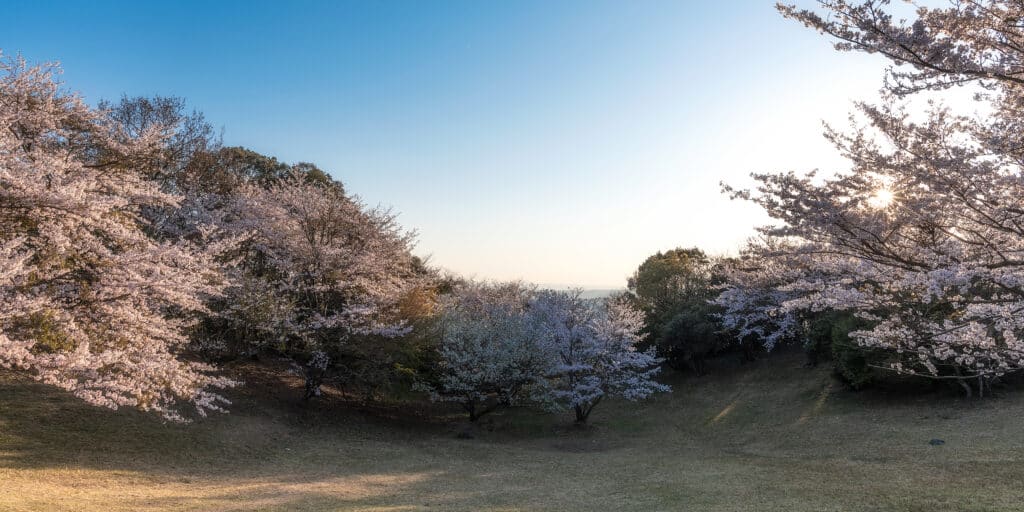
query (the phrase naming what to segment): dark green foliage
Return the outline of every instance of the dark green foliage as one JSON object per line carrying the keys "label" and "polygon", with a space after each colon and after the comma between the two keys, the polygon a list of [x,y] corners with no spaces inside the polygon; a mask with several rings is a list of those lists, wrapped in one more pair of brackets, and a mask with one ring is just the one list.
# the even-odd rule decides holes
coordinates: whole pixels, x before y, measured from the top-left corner
{"label": "dark green foliage", "polygon": [[805,321],[803,349],[807,358],[807,364],[812,367],[816,366],[821,362],[831,357],[833,329],[839,314],[832,312],[818,314],[810,320]]}
{"label": "dark green foliage", "polygon": [[721,281],[718,262],[706,255],[698,248],[677,248],[664,253],[660,252],[646,259],[629,281],[632,301],[646,314],[648,342],[656,345],[671,366],[678,369],[688,369],[699,375],[706,374],[706,358],[730,344],[730,338],[724,333],[717,318],[718,308],[708,303],[717,293],[717,286]]}
{"label": "dark green foliage", "polygon": [[693,303],[706,301],[714,295],[711,289],[710,260],[699,248],[682,249],[678,248],[663,253],[659,252],[647,258],[628,281],[629,288],[647,315],[647,329],[652,341],[657,341],[667,323],[678,313]]}
{"label": "dark green foliage", "polygon": [[34,339],[37,343],[31,347],[33,351],[49,353],[66,353],[74,350],[77,346],[74,339],[62,330],[60,324],[54,319],[54,315],[48,311],[41,311],[19,319],[13,322],[11,326],[11,331],[23,333],[22,337]]}
{"label": "dark green foliage", "polygon": [[308,182],[337,187],[344,193],[344,188],[341,183],[333,180],[329,175],[314,164],[303,162],[292,165],[282,162],[271,156],[264,155],[243,147],[219,147],[201,154],[196,155],[188,167],[183,179],[187,181],[186,188],[230,196],[242,183],[255,183],[265,187],[277,182],[296,171],[304,175]]}
{"label": "dark green foliage", "polygon": [[242,147],[227,147],[221,149],[216,155],[219,161],[218,166],[223,172],[240,180],[254,182],[267,185],[287,176],[291,168],[288,164],[279,161],[274,157],[266,156]]}
{"label": "dark green foliage", "polygon": [[859,346],[844,335],[833,341],[832,346],[832,356],[835,373],[840,376],[844,382],[854,389],[864,388],[877,378],[877,370],[870,366],[870,362],[874,353],[869,350]]}
{"label": "dark green foliage", "polygon": [[658,342],[663,354],[674,368],[686,368],[701,376],[707,373],[706,359],[720,349],[727,341],[721,332],[721,327],[713,315],[713,307],[708,304],[691,304],[677,313],[663,328]]}
{"label": "dark green foliage", "polygon": [[835,373],[848,385],[854,389],[861,389],[870,385],[880,376],[877,367],[887,363],[887,354],[883,351],[860,346],[849,336],[852,331],[866,327],[865,322],[855,317],[853,313],[830,311],[820,313],[806,323],[806,339],[804,347],[810,364],[814,365],[826,358],[831,359]]}

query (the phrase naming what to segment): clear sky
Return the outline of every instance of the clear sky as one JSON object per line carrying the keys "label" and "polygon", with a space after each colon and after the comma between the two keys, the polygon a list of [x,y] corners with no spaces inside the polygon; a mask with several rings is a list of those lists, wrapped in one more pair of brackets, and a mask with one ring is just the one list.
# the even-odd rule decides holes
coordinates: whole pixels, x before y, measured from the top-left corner
{"label": "clear sky", "polygon": [[67,87],[81,92],[89,102],[129,95],[180,95],[223,131],[225,144],[245,146],[288,162],[313,161],[369,203],[394,207],[404,225],[419,232],[418,252],[438,266],[479,278],[519,278],[550,285],[619,288],[648,254],[678,246],[698,246],[714,253],[734,252],[765,218],[753,206],[730,201],[719,192],[719,181],[744,185],[750,172],[844,168],[844,163],[820,135],[822,120],[844,124],[851,100],[874,98],[885,63],[870,56],[835,52],[824,37],[776,14],[771,0],[705,1],[587,1],[141,2],[57,2],[8,0],[0,45],[6,54],[21,53],[31,61],[60,60]]}

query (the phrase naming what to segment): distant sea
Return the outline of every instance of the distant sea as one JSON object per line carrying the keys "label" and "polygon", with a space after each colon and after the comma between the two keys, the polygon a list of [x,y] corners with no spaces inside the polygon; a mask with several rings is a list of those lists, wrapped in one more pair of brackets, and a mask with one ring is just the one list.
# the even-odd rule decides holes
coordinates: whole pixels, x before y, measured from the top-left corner
{"label": "distant sea", "polygon": [[617,293],[621,293],[627,291],[624,289],[587,289],[582,292],[581,297],[586,299],[601,298],[605,298]]}
{"label": "distant sea", "polygon": [[[591,289],[584,288],[582,292],[581,297],[585,299],[605,298],[614,294],[626,292],[626,288],[613,288],[601,289],[597,288]],[[574,289],[574,287],[568,286],[542,285],[539,288],[544,289],[561,290]]]}

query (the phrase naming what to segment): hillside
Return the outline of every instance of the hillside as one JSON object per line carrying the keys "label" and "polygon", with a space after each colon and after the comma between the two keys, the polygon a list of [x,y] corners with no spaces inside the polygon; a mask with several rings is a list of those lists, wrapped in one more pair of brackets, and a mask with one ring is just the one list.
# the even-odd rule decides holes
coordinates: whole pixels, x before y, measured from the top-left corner
{"label": "hillside", "polygon": [[[147,414],[91,408],[68,396],[9,373],[0,376],[0,511],[311,510],[552,510],[786,510],[1002,510],[1020,507],[1024,477],[1024,393],[971,402],[946,395],[915,398],[849,392],[833,381],[826,369],[807,370],[796,355],[777,357],[701,379],[669,379],[676,391],[628,409],[615,402],[603,403],[593,415],[594,426],[583,431],[569,426],[569,416],[514,410],[487,419],[473,440],[455,437],[464,425],[458,416],[427,405],[359,406],[332,393],[320,403],[302,405],[297,389],[280,391],[275,373],[240,367],[249,384],[236,393],[232,412],[188,426],[166,424]],[[945,440],[942,446],[929,445],[932,438]]]}

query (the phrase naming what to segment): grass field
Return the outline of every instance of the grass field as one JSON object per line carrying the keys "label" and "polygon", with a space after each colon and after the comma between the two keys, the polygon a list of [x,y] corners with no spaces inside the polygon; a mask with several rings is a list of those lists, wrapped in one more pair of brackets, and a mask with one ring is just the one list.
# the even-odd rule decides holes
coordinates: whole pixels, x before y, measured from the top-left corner
{"label": "grass field", "polygon": [[[277,377],[248,370],[249,386],[236,392],[233,412],[187,426],[165,424],[154,417],[130,411],[114,412],[88,407],[63,394],[0,372],[0,511],[311,510],[425,511],[430,510],[504,511],[521,510],[584,511],[718,510],[723,511],[1024,510],[1024,391],[976,402],[953,397],[853,393],[834,382],[826,369],[804,370],[798,356],[782,356],[701,379],[673,380],[674,392],[638,406],[612,402],[600,404],[588,429],[570,427],[570,416],[513,410],[486,420],[474,439],[457,439],[461,420],[435,408],[363,407],[332,397],[311,405],[300,404],[298,390],[271,385]],[[944,439],[944,446],[929,445],[932,438]]]}

